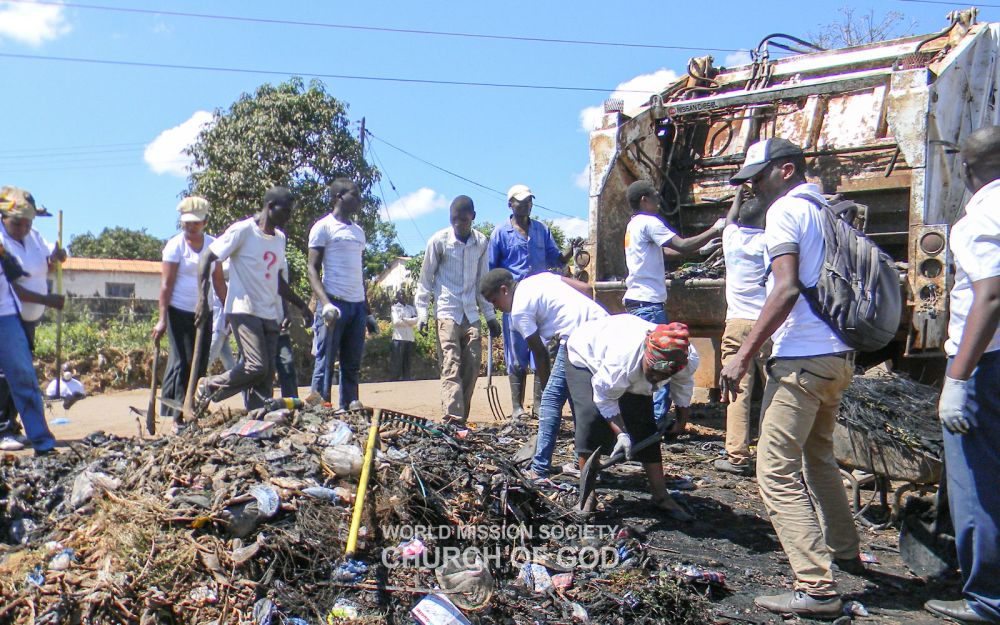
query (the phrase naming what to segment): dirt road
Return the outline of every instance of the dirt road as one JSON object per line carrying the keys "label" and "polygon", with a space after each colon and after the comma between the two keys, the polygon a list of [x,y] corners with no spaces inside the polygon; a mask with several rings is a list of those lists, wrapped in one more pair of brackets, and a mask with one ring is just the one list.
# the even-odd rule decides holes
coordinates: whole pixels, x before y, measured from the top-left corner
{"label": "dirt road", "polygon": [[[148,389],[108,393],[86,398],[65,411],[60,402],[50,404],[46,415],[53,433],[63,447],[97,430],[120,436],[139,436],[144,420],[130,411],[130,407],[145,409],[148,402]],[[417,381],[362,384],[360,391],[361,400],[368,406],[385,408],[401,412],[438,419],[442,416],[440,385],[439,380],[421,380]],[[486,378],[482,377],[477,384],[470,421],[474,423],[492,422],[486,391]],[[506,377],[496,377],[494,381],[505,410],[510,411],[510,392]],[[220,404],[236,409],[243,407],[242,399],[237,395]],[[159,418],[158,432],[170,432],[170,419]],[[304,387],[300,391],[300,396],[308,395],[309,389]],[[528,388],[533,388],[529,379]],[[62,424],[63,418],[69,422]]]}

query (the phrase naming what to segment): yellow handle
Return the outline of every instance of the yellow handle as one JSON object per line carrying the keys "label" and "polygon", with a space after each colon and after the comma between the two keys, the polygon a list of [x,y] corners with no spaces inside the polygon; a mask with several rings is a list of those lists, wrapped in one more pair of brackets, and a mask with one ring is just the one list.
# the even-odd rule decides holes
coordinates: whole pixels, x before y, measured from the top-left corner
{"label": "yellow handle", "polygon": [[366,445],[361,474],[356,498],[354,504],[353,513],[345,553],[346,557],[352,557],[356,552],[358,533],[360,528],[361,518],[367,485],[369,480],[373,461],[375,443],[380,425],[381,409],[375,409]]}

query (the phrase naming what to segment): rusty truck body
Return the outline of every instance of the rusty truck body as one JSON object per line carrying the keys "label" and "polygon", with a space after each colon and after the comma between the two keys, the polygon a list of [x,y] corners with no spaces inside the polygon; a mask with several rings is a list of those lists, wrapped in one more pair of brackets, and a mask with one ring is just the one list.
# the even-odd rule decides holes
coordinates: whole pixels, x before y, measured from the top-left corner
{"label": "rusty truck body", "polygon": [[[838,194],[862,206],[855,223],[898,263],[907,306],[892,357],[898,361],[941,356],[947,328],[947,296],[954,275],[948,249],[949,226],[957,219],[967,195],[960,173],[956,147],[972,129],[1000,122],[998,103],[1000,23],[975,23],[975,9],[949,14],[950,26],[939,32],[835,50],[813,50],[776,59],[769,58],[770,43],[798,52],[807,43],[784,35],[769,35],[754,52],[752,64],[731,68],[714,68],[711,57],[692,59],[684,76],[636,110],[622,111],[606,105],[602,125],[590,134],[590,278],[603,304],[620,311],[626,270],[623,248],[624,229],[631,216],[624,193],[630,182],[647,178],[661,189],[664,200],[661,217],[683,237],[702,231],[727,212],[734,190],[727,181],[738,169],[748,145],[769,136],[784,137],[804,147],[811,181],[818,183],[826,194]],[[668,279],[668,313],[671,319],[688,322],[696,336],[718,339],[724,326],[726,308],[723,278]]]}

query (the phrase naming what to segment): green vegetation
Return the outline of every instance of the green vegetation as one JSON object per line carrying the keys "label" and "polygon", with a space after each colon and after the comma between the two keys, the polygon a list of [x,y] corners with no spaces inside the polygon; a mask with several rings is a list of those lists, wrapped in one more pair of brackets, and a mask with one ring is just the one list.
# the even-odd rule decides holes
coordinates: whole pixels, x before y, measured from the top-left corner
{"label": "green vegetation", "polygon": [[72,236],[68,247],[71,255],[76,257],[159,261],[162,256],[164,241],[146,232],[145,228],[136,230],[120,227],[104,228],[97,236],[89,232]]}

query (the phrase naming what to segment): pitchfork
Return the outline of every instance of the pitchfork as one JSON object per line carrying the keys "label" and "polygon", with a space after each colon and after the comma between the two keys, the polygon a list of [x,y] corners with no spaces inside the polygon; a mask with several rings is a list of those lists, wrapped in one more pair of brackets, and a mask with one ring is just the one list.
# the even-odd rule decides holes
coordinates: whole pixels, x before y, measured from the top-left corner
{"label": "pitchfork", "polygon": [[495,421],[503,421],[506,417],[501,404],[497,388],[493,384],[492,380],[493,370],[493,354],[492,349],[493,343],[492,336],[487,338],[487,359],[486,363],[487,371],[487,395],[491,411]]}

